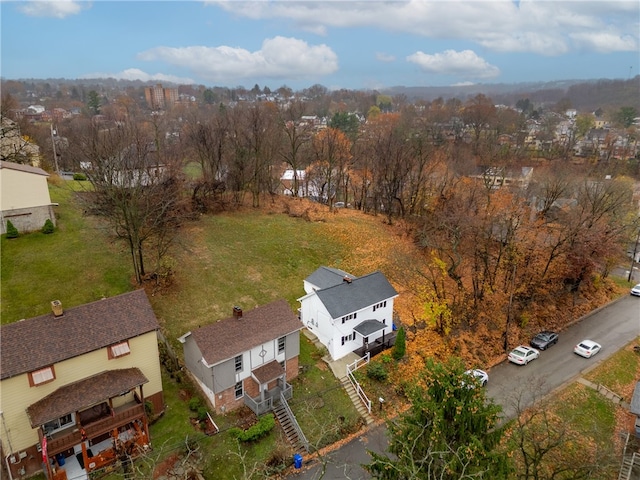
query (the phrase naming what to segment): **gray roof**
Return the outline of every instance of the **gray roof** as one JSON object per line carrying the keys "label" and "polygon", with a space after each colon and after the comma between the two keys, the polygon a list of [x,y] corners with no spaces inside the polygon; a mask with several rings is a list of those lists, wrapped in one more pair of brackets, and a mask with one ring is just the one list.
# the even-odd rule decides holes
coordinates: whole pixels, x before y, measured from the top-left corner
{"label": "gray roof", "polygon": [[264,343],[281,337],[302,329],[302,324],[285,300],[281,299],[266,305],[260,306],[250,311],[242,312],[241,318],[229,317],[192,331],[192,336],[207,364],[214,365]]}
{"label": "gray roof", "polygon": [[396,297],[398,295],[396,291],[381,272],[377,271],[367,275],[353,279],[349,282],[345,281],[325,289],[318,290],[316,293],[333,319],[338,318],[360,310],[388,299]]}
{"label": "gray roof", "polygon": [[0,161],[0,169],[4,168],[12,170],[20,171],[49,177],[49,175],[47,172],[40,168],[31,166],[32,165],[19,164],[14,162]]}
{"label": "gray roof", "polygon": [[366,320],[362,322],[354,328],[354,332],[355,331],[364,337],[366,337],[374,333],[384,329],[386,325],[380,321],[371,319],[372,320]]}
{"label": "gray roof", "polygon": [[61,317],[55,317],[52,313],[4,325],[0,329],[0,379],[4,379],[35,370],[159,329],[157,320],[144,290],[140,289],[132,292],[67,309]]}
{"label": "gray roof", "polygon": [[345,277],[354,279],[357,278],[339,269],[322,266],[315,271],[304,280],[321,289],[325,289],[342,283]]}

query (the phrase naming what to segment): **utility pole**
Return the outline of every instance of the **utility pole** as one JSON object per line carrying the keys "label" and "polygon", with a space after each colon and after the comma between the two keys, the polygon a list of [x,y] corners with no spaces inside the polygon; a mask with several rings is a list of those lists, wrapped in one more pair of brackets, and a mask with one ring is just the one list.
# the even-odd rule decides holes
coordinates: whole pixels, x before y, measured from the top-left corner
{"label": "utility pole", "polygon": [[55,170],[58,175],[60,175],[60,170],[59,170],[57,153],[55,135],[54,136],[55,131],[53,127],[53,123],[50,124],[51,135],[52,145],[54,160]]}
{"label": "utility pole", "polygon": [[639,228],[637,237],[634,245],[634,249],[633,251],[631,264],[628,278],[628,282],[631,282],[633,277],[633,271],[635,263],[636,254],[637,254],[638,245],[640,241],[640,228]]}

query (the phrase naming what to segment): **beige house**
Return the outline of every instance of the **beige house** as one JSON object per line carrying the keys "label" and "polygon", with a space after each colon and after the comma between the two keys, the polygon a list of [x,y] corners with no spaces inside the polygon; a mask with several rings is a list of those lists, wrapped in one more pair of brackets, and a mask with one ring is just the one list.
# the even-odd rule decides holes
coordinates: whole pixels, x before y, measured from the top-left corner
{"label": "beige house", "polygon": [[48,218],[56,225],[54,209],[50,198],[47,181],[49,174],[45,171],[39,168],[11,162],[0,161],[0,234],[6,233],[6,225],[9,220],[21,233],[41,229]]}
{"label": "beige house", "polygon": [[123,450],[133,455],[149,447],[147,411],[162,412],[164,407],[157,334],[159,326],[144,290],[138,290],[65,310],[59,301],[52,302],[52,313],[4,325],[0,329],[0,445],[3,462],[0,477],[13,479],[31,475],[45,469],[49,477],[57,480],[86,477],[89,472],[114,463]]}

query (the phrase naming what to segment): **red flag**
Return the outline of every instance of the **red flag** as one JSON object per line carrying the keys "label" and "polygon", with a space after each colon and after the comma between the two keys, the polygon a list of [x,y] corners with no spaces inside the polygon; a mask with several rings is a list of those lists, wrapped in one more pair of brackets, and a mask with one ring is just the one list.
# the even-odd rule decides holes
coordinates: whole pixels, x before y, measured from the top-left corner
{"label": "red flag", "polygon": [[42,454],[43,462],[46,464],[48,464],[47,445],[47,440],[45,435],[42,440]]}

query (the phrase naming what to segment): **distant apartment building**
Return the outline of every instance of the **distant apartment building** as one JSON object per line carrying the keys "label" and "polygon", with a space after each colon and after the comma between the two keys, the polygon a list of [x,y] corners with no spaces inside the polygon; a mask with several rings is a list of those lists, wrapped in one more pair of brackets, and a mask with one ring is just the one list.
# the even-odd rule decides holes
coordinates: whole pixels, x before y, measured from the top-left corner
{"label": "distant apartment building", "polygon": [[173,106],[178,100],[178,88],[163,88],[161,84],[158,84],[154,86],[145,88],[145,98],[148,106],[154,110],[164,109]]}

